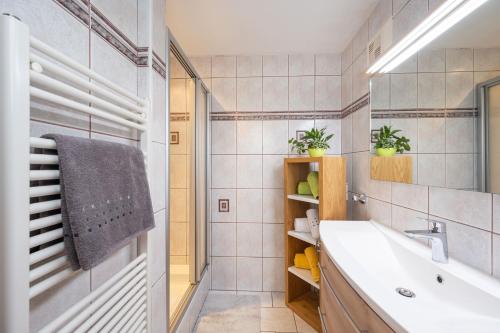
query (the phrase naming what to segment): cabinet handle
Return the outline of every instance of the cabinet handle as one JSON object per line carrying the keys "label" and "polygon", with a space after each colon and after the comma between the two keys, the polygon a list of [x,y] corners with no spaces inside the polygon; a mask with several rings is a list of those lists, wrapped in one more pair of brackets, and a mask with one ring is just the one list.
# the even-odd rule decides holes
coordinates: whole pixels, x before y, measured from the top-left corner
{"label": "cabinet handle", "polygon": [[324,321],[323,315],[319,306],[318,305],[318,310],[321,324],[322,332],[323,333],[328,333],[328,331],[326,327],[326,325]]}
{"label": "cabinet handle", "polygon": [[[351,325],[356,332],[357,333],[368,333],[368,331],[359,329],[356,324],[353,320],[343,304],[339,300],[337,295],[334,290],[330,284],[330,283],[326,277],[322,268],[321,265],[318,265],[320,269],[320,273],[326,283],[329,290],[333,293],[334,299],[341,308],[349,321]],[[321,318],[321,311],[320,313],[320,320]]]}

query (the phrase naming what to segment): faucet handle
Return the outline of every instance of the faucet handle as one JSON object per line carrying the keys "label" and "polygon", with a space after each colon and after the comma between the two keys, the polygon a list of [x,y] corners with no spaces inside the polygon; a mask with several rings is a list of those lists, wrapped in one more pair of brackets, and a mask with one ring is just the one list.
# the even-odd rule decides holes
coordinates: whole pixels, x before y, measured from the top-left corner
{"label": "faucet handle", "polygon": [[431,231],[434,233],[441,232],[441,233],[445,233],[446,231],[446,224],[444,221],[440,221],[428,218],[416,217],[420,220],[425,221],[429,223],[432,223],[432,227]]}

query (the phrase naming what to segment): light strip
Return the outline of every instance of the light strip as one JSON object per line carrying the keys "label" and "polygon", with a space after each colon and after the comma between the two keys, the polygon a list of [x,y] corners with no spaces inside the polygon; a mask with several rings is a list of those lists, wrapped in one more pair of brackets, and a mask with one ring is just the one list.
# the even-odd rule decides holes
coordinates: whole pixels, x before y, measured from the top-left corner
{"label": "light strip", "polygon": [[382,73],[386,73],[391,71],[434,40],[468,15],[483,4],[489,0],[471,0],[449,15],[423,35],[423,36],[383,67],[380,71]]}
{"label": "light strip", "polygon": [[[419,40],[426,37],[426,34],[430,34],[434,35],[434,39],[468,14],[488,0],[448,0],[437,9],[421,23],[385,54],[368,69],[367,73],[372,74],[378,72],[383,68],[385,69],[389,64],[395,61],[399,61],[399,57],[403,54],[407,55],[407,51],[409,47],[415,49],[413,45]],[[447,19],[451,16],[461,18],[452,24],[453,19]],[[401,63],[418,50],[418,49],[404,59],[399,63]],[[446,17],[447,21],[446,25],[441,25]],[[437,29],[438,26],[445,27]],[[439,34],[435,33],[440,30]],[[422,47],[426,45],[426,44],[419,46]]]}

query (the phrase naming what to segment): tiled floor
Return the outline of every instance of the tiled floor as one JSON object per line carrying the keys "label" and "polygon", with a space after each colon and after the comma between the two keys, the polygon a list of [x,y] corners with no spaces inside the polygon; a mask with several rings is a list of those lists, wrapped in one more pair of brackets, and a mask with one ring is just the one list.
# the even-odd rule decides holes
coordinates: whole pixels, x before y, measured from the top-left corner
{"label": "tiled floor", "polygon": [[243,295],[256,295],[261,297],[261,333],[318,333],[314,329],[285,306],[284,293],[280,292],[246,292],[240,291],[236,292],[218,291],[209,291],[212,293],[234,294]]}

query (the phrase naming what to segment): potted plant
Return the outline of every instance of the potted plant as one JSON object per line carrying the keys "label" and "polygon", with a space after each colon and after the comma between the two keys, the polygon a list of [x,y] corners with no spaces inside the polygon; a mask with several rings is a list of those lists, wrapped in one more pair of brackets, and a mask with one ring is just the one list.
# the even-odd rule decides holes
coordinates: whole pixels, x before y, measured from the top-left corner
{"label": "potted plant", "polygon": [[376,152],[378,156],[393,156],[397,152],[401,154],[405,151],[410,151],[409,139],[403,136],[395,135],[402,130],[394,130],[389,126],[384,125],[380,129],[374,136],[376,141],[375,144]]}
{"label": "potted plant", "polygon": [[306,151],[308,151],[310,157],[320,157],[324,155],[326,150],[331,146],[327,143],[335,135],[333,134],[326,135],[326,127],[319,130],[313,127],[310,131],[305,131],[303,136],[297,140],[298,139],[290,138],[288,143],[292,145],[292,151],[297,151],[298,154],[302,154]]}

